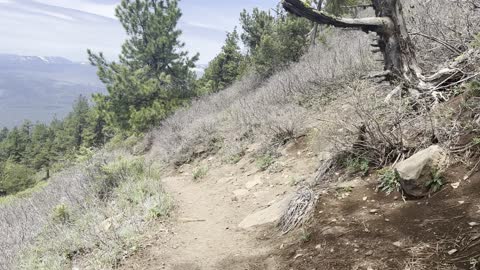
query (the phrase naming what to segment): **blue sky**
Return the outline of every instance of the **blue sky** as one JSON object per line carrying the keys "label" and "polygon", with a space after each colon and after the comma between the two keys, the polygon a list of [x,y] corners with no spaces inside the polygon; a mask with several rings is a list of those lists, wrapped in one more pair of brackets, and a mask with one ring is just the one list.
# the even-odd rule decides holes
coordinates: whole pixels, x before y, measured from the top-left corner
{"label": "blue sky", "polygon": [[[86,61],[86,48],[96,51],[103,51],[110,58],[114,57],[119,53],[121,44],[125,37],[123,30],[114,16],[114,8],[121,0],[0,0],[0,34],[2,38],[0,45],[0,53],[9,53],[25,55],[62,56],[77,61]],[[187,51],[200,53],[200,64],[207,64],[220,49],[225,38],[225,33],[232,30],[238,24],[239,14],[243,8],[249,10],[256,6],[262,9],[273,8],[279,0],[180,0],[183,16],[179,25],[183,32],[182,38],[186,43]]]}

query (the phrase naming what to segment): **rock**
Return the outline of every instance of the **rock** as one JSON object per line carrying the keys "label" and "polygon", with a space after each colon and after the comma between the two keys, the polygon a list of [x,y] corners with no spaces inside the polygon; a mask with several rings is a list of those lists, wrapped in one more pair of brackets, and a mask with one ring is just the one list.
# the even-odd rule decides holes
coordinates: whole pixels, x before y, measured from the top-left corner
{"label": "rock", "polygon": [[434,145],[415,154],[409,158],[397,164],[395,168],[399,175],[401,186],[405,194],[414,197],[423,197],[429,193],[429,188],[427,184],[431,179],[431,174],[432,170],[440,170],[447,166],[448,162],[447,152],[438,145]]}
{"label": "rock", "polygon": [[368,184],[368,183],[360,178],[356,178],[352,180],[335,184],[335,186],[334,187],[338,189],[343,189],[354,188],[364,186]]}
{"label": "rock", "polygon": [[472,227],[478,226],[480,224],[476,222],[469,222],[468,225]]}
{"label": "rock", "polygon": [[234,197],[240,198],[238,197],[243,197],[249,194],[249,191],[246,189],[236,189],[238,190],[234,190],[233,193],[236,196]]}
{"label": "rock", "polygon": [[458,250],[457,249],[453,249],[449,251],[448,250],[448,255],[452,255],[456,253]]}
{"label": "rock", "polygon": [[379,212],[379,209],[372,209],[368,212],[371,214],[375,214]]}
{"label": "rock", "polygon": [[453,189],[457,189],[460,185],[460,182],[454,182],[456,183],[452,183],[450,184]]}
{"label": "rock", "polygon": [[367,256],[372,256],[373,255],[373,251],[371,250],[368,251],[364,254]]}
{"label": "rock", "polygon": [[402,247],[403,245],[404,244],[400,241],[397,241],[393,243],[392,244],[397,247]]}
{"label": "rock", "polygon": [[334,227],[330,227],[323,230],[322,235],[339,235],[347,232],[347,229],[345,227],[337,226],[332,226]]}
{"label": "rock", "polygon": [[253,180],[246,183],[245,186],[247,189],[251,189],[256,186],[259,185],[263,184],[262,181],[261,181],[257,179],[255,180]]}
{"label": "rock", "polygon": [[274,204],[273,204],[267,208],[263,209],[252,214],[246,217],[238,226],[243,229],[249,229],[254,227],[271,223],[274,223],[279,221],[283,214],[287,209],[290,202],[294,194],[290,194],[285,197],[281,200]]}

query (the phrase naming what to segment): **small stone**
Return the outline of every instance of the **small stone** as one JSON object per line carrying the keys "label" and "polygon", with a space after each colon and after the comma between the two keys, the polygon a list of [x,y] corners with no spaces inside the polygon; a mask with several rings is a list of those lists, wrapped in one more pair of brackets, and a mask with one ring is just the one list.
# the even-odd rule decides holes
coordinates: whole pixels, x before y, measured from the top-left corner
{"label": "small stone", "polygon": [[480,224],[476,222],[469,222],[468,225],[472,227],[478,226]]}
{"label": "small stone", "polygon": [[303,256],[303,254],[299,254],[295,255],[296,256],[292,259],[296,260],[298,258]]}
{"label": "small stone", "polygon": [[315,246],[315,249],[319,250],[323,247],[319,244]]}
{"label": "small stone", "polygon": [[457,249],[453,249],[449,251],[448,250],[448,255],[452,255],[456,253],[458,250]]}
{"label": "small stone", "polygon": [[404,244],[400,241],[397,241],[393,243],[392,244],[397,247],[402,247],[403,245]]}
{"label": "small stone", "polygon": [[459,201],[457,202],[461,205],[465,203],[465,201]]}
{"label": "small stone", "polygon": [[330,251],[330,253],[333,253],[334,252],[334,248],[331,248]]}
{"label": "small stone", "polygon": [[460,182],[454,182],[456,183],[452,183],[450,184],[453,189],[457,189],[460,185]]}
{"label": "small stone", "polygon": [[362,198],[363,201],[365,201],[369,198],[365,196],[365,197]]}
{"label": "small stone", "polygon": [[359,250],[360,249],[356,248],[355,247],[354,252],[358,252]]}
{"label": "small stone", "polygon": [[379,209],[372,209],[368,212],[371,214],[375,214],[379,212]]}
{"label": "small stone", "polygon": [[367,256],[372,256],[373,255],[373,251],[371,250],[368,251],[364,254]]}
{"label": "small stone", "polygon": [[390,222],[390,219],[386,218],[385,217],[385,222]]}

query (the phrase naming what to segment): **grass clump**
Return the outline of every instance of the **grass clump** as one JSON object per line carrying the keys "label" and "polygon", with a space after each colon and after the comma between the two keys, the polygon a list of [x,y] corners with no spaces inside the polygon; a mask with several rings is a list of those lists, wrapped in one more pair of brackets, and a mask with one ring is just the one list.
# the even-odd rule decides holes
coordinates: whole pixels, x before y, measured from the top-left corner
{"label": "grass clump", "polygon": [[391,168],[385,168],[379,171],[380,179],[380,183],[377,188],[379,190],[386,193],[388,195],[395,191],[398,191],[400,187],[400,183],[399,181],[400,177],[397,171]]}
{"label": "grass clump", "polygon": [[364,176],[368,174],[369,168],[370,170],[369,162],[367,159],[360,157],[348,157],[345,161],[345,166],[348,172],[348,173],[353,174],[359,173]]}
{"label": "grass clump", "polygon": [[53,210],[53,219],[54,221],[62,224],[66,224],[69,223],[71,214],[69,209],[67,205],[62,203],[62,204],[56,206]]}
{"label": "grass clump", "polygon": [[426,187],[428,187],[432,192],[436,192],[440,190],[444,184],[443,176],[441,171],[437,169],[433,169],[430,175],[431,177],[431,179],[426,183]]}
{"label": "grass clump", "polygon": [[199,167],[193,170],[193,180],[196,181],[197,181],[203,178],[207,175],[208,171],[208,167]]}
{"label": "grass clump", "polygon": [[270,167],[275,161],[273,155],[269,153],[262,155],[257,158],[256,163],[259,170],[263,171]]}

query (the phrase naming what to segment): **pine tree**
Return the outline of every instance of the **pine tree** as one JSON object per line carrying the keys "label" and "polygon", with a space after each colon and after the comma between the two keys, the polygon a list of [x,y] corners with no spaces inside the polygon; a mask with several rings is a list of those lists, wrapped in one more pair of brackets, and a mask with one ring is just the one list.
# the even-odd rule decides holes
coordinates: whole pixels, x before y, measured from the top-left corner
{"label": "pine tree", "polygon": [[238,43],[239,39],[236,29],[231,33],[227,33],[227,37],[224,45],[221,51],[209,64],[203,77],[199,80],[197,92],[201,94],[216,92],[225,88],[234,82],[240,74],[240,66],[243,59]]}
{"label": "pine tree", "polygon": [[192,69],[199,55],[189,58],[187,52],[183,50],[184,44],[179,39],[181,31],[177,29],[177,23],[181,16],[181,12],[178,6],[178,0],[123,0],[116,10],[116,14],[124,28],[128,37],[122,47],[122,52],[119,58],[119,62],[108,62],[102,54],[95,54],[88,50],[90,62],[97,67],[99,78],[107,85],[108,95],[96,95],[94,99],[108,125],[120,131],[135,132],[142,132],[157,124],[173,110],[195,94],[194,89],[195,76]]}
{"label": "pine tree", "polygon": [[275,19],[269,12],[262,11],[257,8],[254,8],[251,14],[244,10],[240,13],[240,21],[243,31],[241,38],[250,53],[253,53],[257,48],[259,46],[263,36],[267,35],[272,33]]}
{"label": "pine tree", "polygon": [[249,50],[249,59],[257,73],[266,77],[272,75],[275,71],[284,67],[290,63],[298,61],[308,48],[307,36],[312,27],[310,22],[305,19],[292,16],[278,10],[275,17],[271,15],[267,12],[254,9],[251,15],[244,10],[242,13],[240,21],[243,29],[242,40],[244,44]]}

